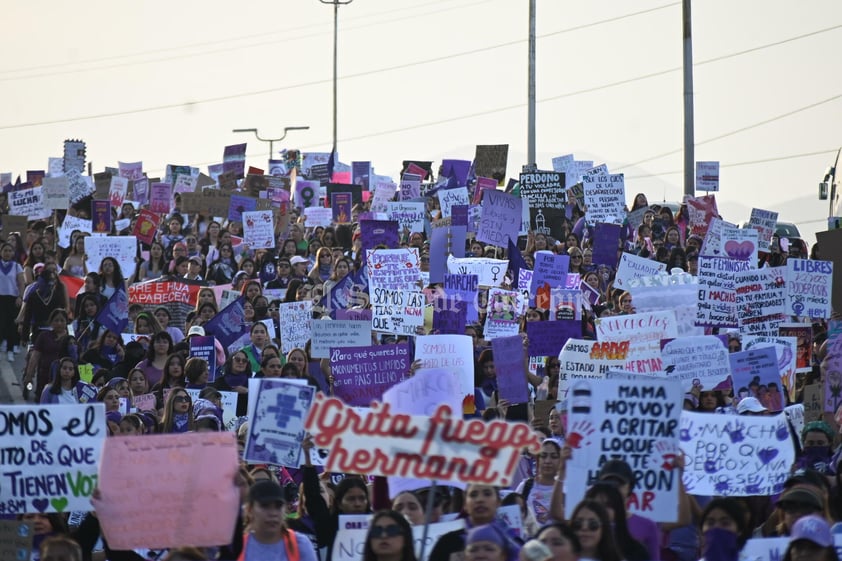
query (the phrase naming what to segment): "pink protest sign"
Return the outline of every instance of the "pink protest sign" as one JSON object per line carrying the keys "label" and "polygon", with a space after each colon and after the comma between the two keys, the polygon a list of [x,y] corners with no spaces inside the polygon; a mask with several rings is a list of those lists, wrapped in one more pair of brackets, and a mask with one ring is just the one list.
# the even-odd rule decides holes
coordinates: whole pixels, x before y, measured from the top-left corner
{"label": "pink protest sign", "polygon": [[[104,445],[99,474],[100,499],[93,500],[103,532],[111,547],[118,550],[178,547],[189,544],[199,547],[213,546],[230,542],[240,505],[239,489],[234,482],[238,467],[237,445],[234,434],[229,432],[211,432],[109,438]],[[149,503],[161,507],[152,509],[137,508],[137,490],[142,488]]]}

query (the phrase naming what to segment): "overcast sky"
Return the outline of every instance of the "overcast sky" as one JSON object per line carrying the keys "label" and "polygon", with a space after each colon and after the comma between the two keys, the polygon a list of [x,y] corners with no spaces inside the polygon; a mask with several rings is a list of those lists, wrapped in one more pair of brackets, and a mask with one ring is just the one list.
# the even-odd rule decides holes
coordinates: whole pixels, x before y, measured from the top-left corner
{"label": "overcast sky", "polygon": [[[46,169],[48,156],[60,156],[64,138],[83,138],[96,171],[120,161],[143,161],[145,170],[157,176],[167,163],[199,166],[220,162],[224,145],[248,141],[248,164],[265,167],[269,146],[230,129],[257,127],[264,136],[280,136],[285,126],[311,126],[309,131],[291,132],[282,146],[329,152],[331,143],[332,9],[316,0],[258,0],[237,4],[215,0],[125,3],[96,0],[83,3],[5,0],[0,66],[0,172]],[[515,177],[526,158],[527,0],[358,0],[340,9],[339,154],[341,161],[372,160],[379,174],[396,176],[402,159],[473,158],[475,144],[510,144],[508,174]],[[842,73],[834,64],[842,36],[842,1],[707,0],[693,4],[696,159],[722,161],[720,209],[729,221],[745,220],[752,205],[781,212],[780,219],[798,222],[811,244],[814,230],[824,230],[828,204],[817,200],[818,183],[842,142]],[[627,199],[642,190],[653,200],[680,200],[682,192],[682,78],[681,1],[537,0],[537,144],[539,168],[550,169],[551,157],[571,153],[626,173]]]}

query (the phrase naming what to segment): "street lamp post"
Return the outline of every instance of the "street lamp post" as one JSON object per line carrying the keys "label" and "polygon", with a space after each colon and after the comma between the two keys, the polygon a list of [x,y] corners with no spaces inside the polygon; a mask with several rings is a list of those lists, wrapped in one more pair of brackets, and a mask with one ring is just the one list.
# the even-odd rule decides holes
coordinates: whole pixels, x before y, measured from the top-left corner
{"label": "street lamp post", "polygon": [[258,140],[264,142],[268,142],[270,147],[270,160],[274,155],[273,146],[274,142],[278,142],[285,139],[289,131],[296,130],[309,130],[310,126],[293,126],[291,127],[285,127],[282,137],[276,138],[264,138],[259,135],[257,128],[237,129],[232,130],[233,133],[253,133]]}
{"label": "street lamp post", "polygon": [[328,4],[333,5],[334,9],[333,50],[333,145],[332,150],[335,154],[337,150],[337,124],[338,120],[337,115],[337,106],[338,102],[337,93],[337,80],[338,76],[337,72],[338,64],[338,10],[340,5],[345,5],[349,4],[354,0],[318,0],[323,4]]}

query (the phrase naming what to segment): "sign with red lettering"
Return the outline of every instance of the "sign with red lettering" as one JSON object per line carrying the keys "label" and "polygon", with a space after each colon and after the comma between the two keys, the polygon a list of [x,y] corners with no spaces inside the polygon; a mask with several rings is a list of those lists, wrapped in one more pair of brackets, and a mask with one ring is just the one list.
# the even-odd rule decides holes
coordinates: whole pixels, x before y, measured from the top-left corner
{"label": "sign with red lettering", "polygon": [[597,338],[600,342],[607,341],[630,341],[629,351],[624,370],[636,373],[650,374],[663,371],[660,344],[661,339],[668,339],[678,337],[676,314],[673,310],[665,310],[627,315],[615,316],[596,319]]}
{"label": "sign with red lettering", "polygon": [[568,429],[565,442],[572,448],[572,454],[567,463],[565,485],[565,510],[568,517],[584,495],[589,483],[597,478],[602,465],[613,458],[627,462],[634,473],[635,480],[628,502],[629,511],[643,515],[657,522],[673,522],[677,520],[678,489],[682,472],[673,468],[676,456],[681,453],[679,447],[679,428],[683,390],[679,380],[639,376],[634,379],[576,380],[570,383]]}
{"label": "sign with red lettering", "polygon": [[440,405],[431,416],[410,415],[394,412],[389,404],[373,402],[369,411],[361,413],[339,400],[319,393],[308,414],[304,429],[313,434],[316,447],[331,449],[325,467],[325,471],[414,478],[444,482],[457,482],[509,486],[523,447],[537,453],[541,444],[529,425],[496,420],[488,422],[480,419],[463,420],[461,411],[453,411],[448,405]]}
{"label": "sign with red lettering", "polygon": [[198,296],[199,291],[203,286],[189,284],[181,282],[161,282],[152,281],[144,283],[138,283],[134,284],[129,287],[129,302],[133,304],[152,305],[156,305],[170,303],[183,303],[191,306],[195,306]]}

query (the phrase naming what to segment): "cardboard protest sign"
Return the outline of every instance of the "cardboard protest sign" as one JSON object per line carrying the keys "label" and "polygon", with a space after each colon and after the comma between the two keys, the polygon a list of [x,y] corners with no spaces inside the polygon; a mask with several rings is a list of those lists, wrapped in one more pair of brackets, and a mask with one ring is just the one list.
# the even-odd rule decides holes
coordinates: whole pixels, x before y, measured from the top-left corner
{"label": "cardboard protest sign", "polygon": [[285,354],[296,348],[303,348],[311,338],[312,334],[311,326],[312,320],[312,301],[308,301],[281,303],[279,306],[279,321],[281,332],[282,352]]}
{"label": "cardboard protest sign", "polygon": [[30,559],[32,554],[34,532],[33,523],[16,520],[0,520],[0,559],[17,560],[23,561]]}
{"label": "cardboard protest sign", "polygon": [[807,316],[813,318],[829,318],[831,313],[831,302],[833,271],[833,262],[828,261],[788,258],[786,262],[787,275],[786,280],[787,297],[786,314],[794,316]]}
{"label": "cardboard protest sign", "polygon": [[45,207],[42,186],[34,187],[10,191],[7,196],[9,207],[9,215],[26,216],[30,221],[48,218],[51,214],[51,209]]}
{"label": "cardboard protest sign", "polygon": [[379,287],[396,290],[415,290],[419,288],[417,284],[420,277],[420,260],[418,248],[412,247],[411,248],[389,249],[374,249],[366,251],[366,262],[368,266],[370,283],[372,287]]}
{"label": "cardboard protest sign", "polygon": [[[775,349],[775,355],[777,359],[777,367],[781,384],[790,397],[790,401],[795,401],[796,389],[796,371],[797,339],[793,337],[772,337],[748,335],[743,335],[741,339],[742,351],[746,351],[759,348],[770,347]],[[766,393],[768,388],[762,388],[758,391]],[[775,389],[777,392],[777,380],[775,380]]]}
{"label": "cardboard protest sign", "polygon": [[386,390],[401,382],[408,376],[411,363],[409,345],[405,344],[381,345],[364,347],[332,348],[330,357],[331,373],[334,379],[334,395],[347,404],[356,406],[367,407],[373,401],[381,401]]}
{"label": "cardboard protest sign", "polygon": [[770,242],[772,237],[775,232],[778,216],[777,212],[753,208],[749,220],[749,226],[758,231],[758,247],[760,251],[770,251]]}
{"label": "cardboard protest sign", "polygon": [[822,419],[824,411],[824,406],[822,398],[822,388],[821,384],[817,383],[808,385],[804,387],[803,398],[804,412],[805,422],[810,422]]}
{"label": "cardboard protest sign", "polygon": [[764,416],[750,416],[716,415],[683,411],[681,415],[680,445],[686,459],[683,481],[688,493],[702,495],[735,496],[766,496],[780,493],[796,457],[784,414],[772,417]]}
{"label": "cardboard protest sign", "polygon": [[398,222],[400,232],[407,230],[411,232],[420,232],[424,231],[425,212],[425,203],[405,200],[400,202],[388,202],[386,205],[386,213],[388,220]]}
{"label": "cardboard protest sign", "polygon": [[372,322],[363,320],[320,320],[311,322],[312,335],[311,358],[330,358],[330,348],[349,347],[362,347],[370,345],[371,339]]}
{"label": "cardboard protest sign", "polygon": [[584,197],[586,209],[586,221],[591,225],[602,222],[603,223],[622,224],[626,214],[625,205],[624,174],[615,174],[601,173],[584,176],[582,180],[584,191]]}
{"label": "cardboard protest sign", "polygon": [[329,398],[320,393],[315,398],[304,428],[313,435],[316,447],[332,449],[325,466],[325,471],[407,477],[440,481],[480,482],[493,485],[509,485],[522,447],[535,452],[540,448],[538,438],[526,423],[508,423],[504,421],[463,420],[461,411],[455,412],[445,405],[439,406],[431,417],[392,413],[388,405],[374,402],[366,415],[356,411],[335,398]]}
{"label": "cardboard protest sign", "polygon": [[396,290],[375,286],[370,291],[372,311],[371,327],[373,331],[403,335],[415,335],[417,328],[424,326],[424,296],[420,291]]}
{"label": "cardboard protest sign", "polygon": [[69,205],[69,189],[67,177],[61,176],[59,177],[44,177],[42,184],[43,204],[45,209],[50,210],[63,209],[67,209]]}
{"label": "cardboard protest sign", "polygon": [[681,380],[683,391],[688,392],[695,389],[699,391],[726,390],[731,386],[729,378],[731,374],[727,342],[718,336],[710,335],[682,337],[663,341],[661,352],[664,369],[669,377]]}
{"label": "cardboard protest sign", "polygon": [[502,247],[507,247],[509,239],[516,241],[518,236],[522,220],[522,199],[499,191],[489,189],[485,191],[481,205],[481,216],[479,229],[476,236],[479,241]]}
{"label": "cardboard protest sign", "polygon": [[[90,219],[83,219],[68,215],[65,216],[65,217],[61,227],[58,233],[58,246],[65,248],[69,247],[72,233],[75,229],[88,234],[92,233],[92,223]],[[4,226],[5,224],[6,217],[4,217]]]}
{"label": "cardboard protest sign", "polygon": [[615,278],[614,285],[619,288],[627,291],[629,281],[636,278],[655,275],[662,272],[666,271],[666,264],[650,259],[623,252],[620,258]]}
{"label": "cardboard protest sign", "polygon": [[85,238],[86,265],[89,271],[98,271],[103,258],[112,257],[119,263],[123,276],[128,278],[135,274],[137,253],[137,239],[132,236],[90,236]]}
{"label": "cardboard protest sign", "polygon": [[760,347],[753,349],[729,354],[735,398],[750,397],[756,397],[769,411],[782,411],[784,404],[784,397],[780,390],[781,381],[778,366],[777,354],[773,347]]}
{"label": "cardboard protest sign", "polygon": [[103,443],[107,435],[104,404],[96,403],[73,405],[5,405],[0,408],[0,443],[3,459],[1,471],[0,500],[4,514],[86,511],[91,510],[90,499],[97,484],[97,468]]}
{"label": "cardboard protest sign", "polygon": [[309,385],[294,383],[284,379],[265,378],[259,380],[255,399],[250,400],[248,417],[250,424],[243,458],[250,462],[299,467],[301,458],[301,442],[304,436],[304,421],[313,400],[315,389]]}
{"label": "cardboard protest sign", "polygon": [[132,396],[132,407],[139,411],[156,411],[157,407],[156,406],[157,400],[156,395],[152,393],[136,395]]}
{"label": "cardboard protest sign", "polygon": [[466,187],[459,187],[451,189],[441,189],[435,193],[440,202],[441,214],[441,218],[449,218],[451,215],[453,205],[468,205],[470,201],[467,189]]}
{"label": "cardboard protest sign", "polygon": [[476,145],[474,161],[474,170],[477,176],[493,178],[501,186],[505,180],[507,164],[508,148],[508,144],[500,145]]}
{"label": "cardboard protest sign", "polygon": [[492,340],[492,348],[496,373],[498,397],[506,400],[512,404],[527,403],[529,399],[528,384],[526,376],[526,358],[523,347],[523,341],[520,335],[515,335],[504,337],[499,337]]}
{"label": "cardboard protest sign", "polygon": [[[239,511],[239,491],[234,481],[237,470],[237,442],[231,432],[205,432],[197,433],[149,435],[141,439],[130,437],[111,437],[105,443],[100,469],[99,487],[102,498],[93,501],[103,532],[110,546],[117,549],[181,547],[185,542],[200,548],[230,541]],[[142,489],[149,504],[170,505],[163,509],[137,509],[137,489]],[[127,478],[132,481],[135,485],[126,485]],[[161,469],[168,475],[163,479]]]}
{"label": "cardboard protest sign", "polygon": [[720,163],[717,161],[697,161],[695,171],[696,183],[695,187],[697,191],[715,192],[719,191],[719,171]]}
{"label": "cardboard protest sign", "polygon": [[484,338],[489,341],[499,337],[504,337],[518,334],[519,327],[518,317],[518,292],[495,288],[490,288],[488,296],[487,314],[483,334]]}
{"label": "cardboard protest sign", "polygon": [[248,211],[242,213],[244,243],[255,249],[266,249],[275,247],[275,242],[273,214],[271,210],[261,210],[257,211]]}
{"label": "cardboard protest sign", "polygon": [[785,267],[768,267],[763,269],[748,270],[735,273],[735,284],[737,315],[741,333],[773,336],[777,335],[779,326],[786,318],[785,314],[786,308]]}
{"label": "cardboard protest sign", "polygon": [[641,377],[635,380],[577,380],[571,384],[572,400],[569,407],[567,443],[573,450],[571,459],[567,463],[567,475],[565,481],[565,512],[570,517],[576,505],[582,498],[589,483],[595,479],[602,465],[613,458],[626,461],[635,473],[636,483],[628,501],[629,510],[658,522],[677,521],[678,488],[681,471],[672,469],[672,462],[678,453],[679,425],[683,392],[679,383],[674,380]]}
{"label": "cardboard protest sign", "polygon": [[668,310],[602,318],[596,319],[597,340],[601,342],[606,341],[629,342],[629,350],[627,359],[624,369],[631,372],[647,374],[659,373],[663,370],[663,366],[660,349],[660,340],[678,337],[675,315],[674,311]]}
{"label": "cardboard protest sign", "polygon": [[559,379],[558,400],[568,399],[568,389],[572,381],[580,379],[603,379],[610,369],[621,369],[625,366],[630,345],[629,341],[615,342],[600,342],[575,338],[570,338],[566,343],[558,355],[561,367]]}
{"label": "cardboard protest sign", "polygon": [[471,338],[465,335],[442,335],[417,336],[416,340],[414,360],[422,360],[422,368],[442,370],[450,373],[451,377],[458,381],[460,402],[466,398],[473,400],[474,394],[474,364],[473,343]]}
{"label": "cardboard protest sign", "polygon": [[564,209],[566,203],[565,188],[565,173],[546,171],[534,171],[536,172],[521,173],[519,177],[520,191],[522,197],[527,200],[531,209]]}
{"label": "cardboard protest sign", "polygon": [[687,197],[686,204],[690,226],[690,235],[700,236],[704,239],[711,224],[714,218],[718,216],[718,212],[715,195],[708,195],[701,197]]}
{"label": "cardboard protest sign", "polygon": [[749,261],[717,257],[700,256],[698,263],[698,298],[696,324],[708,327],[736,327],[738,323],[736,304],[735,279],[735,273],[754,269],[753,264]]}

